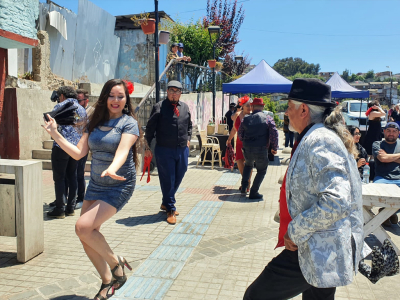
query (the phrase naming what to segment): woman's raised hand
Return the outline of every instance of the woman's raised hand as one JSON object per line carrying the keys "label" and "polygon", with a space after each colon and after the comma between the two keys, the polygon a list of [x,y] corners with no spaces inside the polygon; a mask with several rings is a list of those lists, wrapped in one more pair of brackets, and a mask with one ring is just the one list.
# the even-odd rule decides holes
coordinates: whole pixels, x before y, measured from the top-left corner
{"label": "woman's raised hand", "polygon": [[49,121],[44,120],[45,124],[46,125],[42,125],[43,128],[51,135],[52,135],[57,132],[57,124],[54,118],[52,118],[48,113],[47,116]]}

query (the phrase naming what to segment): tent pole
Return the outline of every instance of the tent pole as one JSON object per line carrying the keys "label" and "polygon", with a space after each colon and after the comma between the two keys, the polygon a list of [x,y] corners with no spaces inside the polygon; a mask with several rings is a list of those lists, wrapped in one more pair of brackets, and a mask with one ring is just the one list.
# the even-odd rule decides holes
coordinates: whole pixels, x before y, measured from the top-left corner
{"label": "tent pole", "polygon": [[359,127],[360,129],[361,121],[361,114],[362,108],[363,98],[361,98],[360,110],[359,117]]}

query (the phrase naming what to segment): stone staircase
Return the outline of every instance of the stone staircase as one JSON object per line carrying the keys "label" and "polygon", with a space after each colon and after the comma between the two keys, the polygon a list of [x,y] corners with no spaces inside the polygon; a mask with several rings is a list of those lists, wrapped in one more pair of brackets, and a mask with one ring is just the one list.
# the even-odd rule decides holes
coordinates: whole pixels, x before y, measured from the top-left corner
{"label": "stone staircase", "polygon": [[[32,158],[35,160],[41,160],[42,162],[42,166],[43,170],[52,170],[51,159],[51,155],[53,144],[53,140],[47,140],[43,142],[43,149],[36,150],[32,150]],[[91,168],[91,161],[92,157],[90,152],[86,163],[85,170],[85,172],[90,172]]]}

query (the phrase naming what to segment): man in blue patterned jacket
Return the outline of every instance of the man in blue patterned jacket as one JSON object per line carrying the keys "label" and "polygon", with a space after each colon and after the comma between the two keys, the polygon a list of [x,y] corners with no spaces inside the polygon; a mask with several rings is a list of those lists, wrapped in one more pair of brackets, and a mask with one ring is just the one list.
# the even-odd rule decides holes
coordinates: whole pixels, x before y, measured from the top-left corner
{"label": "man in blue patterned jacket", "polygon": [[316,79],[296,79],[293,83],[289,96],[288,108],[286,112],[290,120],[291,131],[298,132],[300,141],[291,159],[286,178],[286,195],[288,211],[291,219],[284,237],[285,249],[269,263],[261,274],[249,287],[244,296],[244,300],[267,299],[289,299],[303,292],[303,300],[334,300],[336,287],[348,285],[352,282],[360,260],[368,250],[364,252],[362,202],[362,190],[356,162],[354,158],[357,152],[351,137],[345,126],[341,112],[331,100],[331,87]]}
{"label": "man in blue patterned jacket", "polygon": [[[74,215],[74,211],[76,202],[77,190],[77,164],[78,162],[71,157],[54,142],[51,157],[56,200],[55,201],[55,208],[47,213],[48,217],[53,218],[65,218],[65,215],[70,216]],[[77,109],[76,112],[81,120],[85,120],[87,116],[84,108],[77,102],[77,94],[74,88],[69,86],[62,86],[57,91],[60,100],[58,104],[54,107],[53,111],[65,105],[71,101]],[[82,136],[82,128],[70,125],[59,125],[59,130],[62,136],[76,146]],[[65,183],[66,179],[68,183],[68,195],[66,195],[66,188]],[[65,209],[65,202],[67,202],[67,205]]]}

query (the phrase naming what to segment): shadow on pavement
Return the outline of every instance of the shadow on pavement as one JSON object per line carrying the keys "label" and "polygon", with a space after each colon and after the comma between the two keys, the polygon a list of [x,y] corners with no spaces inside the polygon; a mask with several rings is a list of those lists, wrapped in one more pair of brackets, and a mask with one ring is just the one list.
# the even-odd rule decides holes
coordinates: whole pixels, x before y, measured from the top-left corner
{"label": "shadow on pavement", "polygon": [[93,298],[89,298],[85,296],[69,295],[61,295],[63,296],[59,296],[50,298],[48,299],[55,300],[86,300],[91,299]]}
{"label": "shadow on pavement", "polygon": [[132,226],[148,224],[152,224],[160,222],[165,221],[166,217],[166,213],[161,211],[157,213],[150,215],[144,215],[140,216],[130,217],[123,219],[116,220],[116,223],[125,225],[126,226]]}

